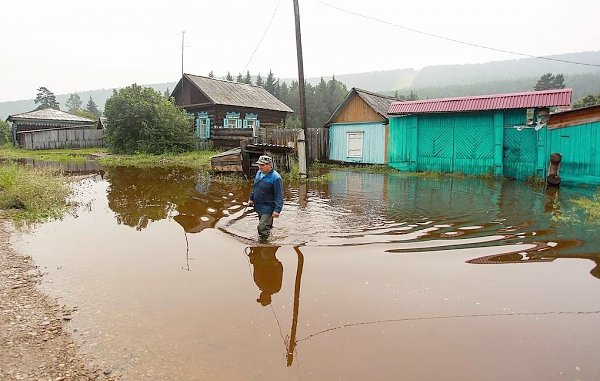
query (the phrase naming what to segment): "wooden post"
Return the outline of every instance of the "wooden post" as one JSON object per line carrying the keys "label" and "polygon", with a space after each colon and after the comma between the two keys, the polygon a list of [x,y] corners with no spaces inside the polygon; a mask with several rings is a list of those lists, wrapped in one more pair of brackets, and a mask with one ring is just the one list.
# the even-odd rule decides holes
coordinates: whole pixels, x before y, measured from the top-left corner
{"label": "wooden post", "polygon": [[299,139],[299,145],[301,146],[304,153],[303,157],[300,157],[300,148],[299,151],[299,172],[301,178],[307,178],[308,174],[306,154],[306,147],[305,140],[307,136],[307,120],[306,113],[305,90],[302,49],[300,25],[300,20],[298,0],[293,0],[295,19],[295,28],[297,51],[298,70],[299,80],[299,93],[301,121],[303,129],[303,138],[301,142]]}

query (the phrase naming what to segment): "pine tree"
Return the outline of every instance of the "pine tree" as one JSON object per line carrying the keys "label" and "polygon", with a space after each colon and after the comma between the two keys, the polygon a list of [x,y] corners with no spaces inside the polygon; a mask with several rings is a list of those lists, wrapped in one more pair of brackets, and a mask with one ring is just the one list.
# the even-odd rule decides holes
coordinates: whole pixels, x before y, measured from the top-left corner
{"label": "pine tree", "polygon": [[227,73],[226,80],[231,81],[233,81],[233,77],[231,75],[229,71]]}
{"label": "pine tree", "polygon": [[258,86],[263,87],[264,83],[264,82],[260,74],[261,73],[259,73],[256,78],[256,84],[255,82],[256,86]]}
{"label": "pine tree", "polygon": [[210,79],[211,78],[214,78],[214,74],[212,70],[211,70],[208,75]]}
{"label": "pine tree", "polygon": [[246,75],[243,81],[244,83],[249,84],[251,85],[252,83],[252,78],[248,70],[246,74]]}
{"label": "pine tree", "polygon": [[170,92],[168,86],[163,95],[166,98],[170,98]]}
{"label": "pine tree", "polygon": [[236,79],[236,82],[241,83],[243,83],[243,77],[241,73],[239,73]]}
{"label": "pine tree", "polygon": [[264,87],[269,93],[274,94],[275,94],[275,78],[271,70],[270,70],[265,82]]}
{"label": "pine tree", "polygon": [[551,73],[547,73],[542,75],[534,87],[534,91],[539,91],[555,89],[560,89],[565,88],[564,79],[563,74],[554,75]]}
{"label": "pine tree", "polygon": [[86,106],[86,110],[93,114],[97,117],[101,117],[101,113],[97,107],[96,103],[93,100],[91,96]]}
{"label": "pine tree", "polygon": [[69,97],[65,104],[69,113],[73,113],[78,111],[81,110],[82,102],[82,101],[79,95],[75,93],[71,93]]}
{"label": "pine tree", "polygon": [[46,108],[50,108],[58,110],[60,109],[59,104],[56,99],[56,97],[53,92],[52,92],[45,87],[41,87],[37,89],[38,92],[34,103],[39,104],[37,110],[45,109]]}

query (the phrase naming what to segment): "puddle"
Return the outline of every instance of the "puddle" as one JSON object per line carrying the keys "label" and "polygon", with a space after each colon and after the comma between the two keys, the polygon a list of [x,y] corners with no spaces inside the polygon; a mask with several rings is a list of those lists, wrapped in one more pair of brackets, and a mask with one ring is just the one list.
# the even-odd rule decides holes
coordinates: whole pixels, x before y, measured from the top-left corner
{"label": "puddle", "polygon": [[428,179],[397,175],[334,171],[328,184],[285,189],[285,209],[275,224],[270,245],[256,245],[257,218],[244,204],[250,192],[249,184],[218,181],[183,168],[151,169],[116,168],[79,183],[75,197],[81,207],[60,221],[46,223],[18,237],[17,245],[48,273],[42,287],[78,311],[69,325],[83,348],[97,363],[129,380],[186,380],[395,379],[526,380],[598,379],[600,371],[595,355],[600,327],[599,225],[567,222],[554,217],[570,212],[568,200],[589,190],[563,188],[551,195],[525,184],[512,182],[485,182],[474,179]]}

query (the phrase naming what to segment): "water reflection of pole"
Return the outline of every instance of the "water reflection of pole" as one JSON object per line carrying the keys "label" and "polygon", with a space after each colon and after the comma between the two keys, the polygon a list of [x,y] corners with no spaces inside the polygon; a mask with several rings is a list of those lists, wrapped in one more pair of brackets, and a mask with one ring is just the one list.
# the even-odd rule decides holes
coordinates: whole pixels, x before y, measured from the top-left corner
{"label": "water reflection of pole", "polygon": [[189,244],[186,231],[184,229],[184,233],[186,244],[186,262],[187,268],[181,268],[188,271],[190,271],[189,260]]}
{"label": "water reflection of pole", "polygon": [[291,366],[293,362],[293,355],[297,344],[296,340],[296,336],[298,320],[299,304],[300,292],[301,280],[303,268],[304,258],[298,246],[295,246],[294,249],[297,253],[298,259],[297,269],[295,281],[294,299],[293,314],[293,318],[291,328],[290,338],[288,343],[287,354],[286,356],[287,360],[287,367]]}

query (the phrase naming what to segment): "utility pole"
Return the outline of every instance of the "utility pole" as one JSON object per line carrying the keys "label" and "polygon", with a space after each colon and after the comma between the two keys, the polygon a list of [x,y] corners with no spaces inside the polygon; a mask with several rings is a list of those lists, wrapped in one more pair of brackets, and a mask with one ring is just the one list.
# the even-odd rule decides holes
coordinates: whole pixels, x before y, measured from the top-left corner
{"label": "utility pole", "polygon": [[300,18],[298,0],[293,0],[295,20],[295,28],[297,51],[298,70],[299,82],[299,92],[301,121],[303,130],[298,141],[299,143],[298,151],[299,161],[299,173],[301,178],[308,178],[307,153],[306,147],[307,129],[306,107],[305,96],[305,87],[302,49],[300,25]]}
{"label": "utility pole", "polygon": [[181,76],[183,79],[184,71],[184,43],[185,31],[183,31],[181,32],[182,36],[181,53]]}

